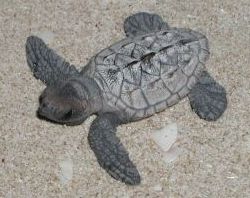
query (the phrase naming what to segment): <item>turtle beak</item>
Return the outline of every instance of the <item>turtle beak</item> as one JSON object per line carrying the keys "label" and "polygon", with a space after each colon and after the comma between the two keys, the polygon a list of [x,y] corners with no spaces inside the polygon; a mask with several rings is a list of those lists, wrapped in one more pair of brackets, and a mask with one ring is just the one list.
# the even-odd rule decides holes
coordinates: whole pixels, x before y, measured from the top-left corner
{"label": "turtle beak", "polygon": [[58,106],[51,104],[45,103],[41,103],[37,111],[37,113],[39,116],[47,118],[51,120],[57,121],[62,120],[69,120],[72,116],[73,112],[71,108],[69,106],[65,105],[64,108],[60,108],[60,106]]}
{"label": "turtle beak", "polygon": [[39,118],[46,119],[53,121],[55,120],[55,114],[54,112],[52,113],[50,108],[44,104],[43,104],[41,105],[40,105],[37,111],[37,114]]}
{"label": "turtle beak", "polygon": [[40,105],[37,111],[37,114],[42,117],[48,117],[49,113],[50,115],[50,110],[48,106],[44,103],[40,104]]}
{"label": "turtle beak", "polygon": [[78,125],[82,123],[87,117],[83,114],[76,112],[70,106],[66,107],[68,106],[65,104],[62,106],[65,108],[60,108],[60,106],[55,106],[52,104],[48,104],[44,102],[41,102],[39,107],[37,111],[37,116],[42,119],[48,120],[54,122],[69,125]]}

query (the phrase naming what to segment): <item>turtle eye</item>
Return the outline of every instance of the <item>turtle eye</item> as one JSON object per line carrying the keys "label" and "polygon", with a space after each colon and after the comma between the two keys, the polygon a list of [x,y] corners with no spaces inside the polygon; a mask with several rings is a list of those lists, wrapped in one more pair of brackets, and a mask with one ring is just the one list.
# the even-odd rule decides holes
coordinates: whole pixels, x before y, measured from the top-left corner
{"label": "turtle eye", "polygon": [[71,118],[73,114],[73,110],[71,109],[65,113],[62,117],[63,120],[67,120]]}

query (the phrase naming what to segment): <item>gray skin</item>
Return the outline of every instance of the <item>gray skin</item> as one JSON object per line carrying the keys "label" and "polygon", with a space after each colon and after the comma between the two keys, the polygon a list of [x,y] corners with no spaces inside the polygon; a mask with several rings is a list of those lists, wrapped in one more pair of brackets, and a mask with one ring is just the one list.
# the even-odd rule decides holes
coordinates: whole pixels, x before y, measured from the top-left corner
{"label": "gray skin", "polygon": [[51,49],[48,48],[42,40],[34,36],[28,37],[26,45],[27,61],[35,77],[44,82],[47,87],[41,95],[39,101],[40,105],[37,112],[39,116],[61,124],[74,125],[80,124],[87,118],[93,114],[97,115],[90,128],[88,139],[91,148],[95,154],[100,165],[114,178],[130,185],[139,184],[141,180],[138,170],[130,159],[126,150],[116,135],[116,129],[118,125],[146,118],[175,104],[188,95],[192,109],[203,119],[210,121],[217,120],[226,109],[227,101],[225,89],[214,80],[205,69],[204,65],[209,56],[208,39],[203,35],[193,30],[180,28],[171,28],[157,14],[137,13],[127,18],[124,23],[124,29],[127,37],[95,55],[82,71],[78,72],[76,68],[68,63]]}

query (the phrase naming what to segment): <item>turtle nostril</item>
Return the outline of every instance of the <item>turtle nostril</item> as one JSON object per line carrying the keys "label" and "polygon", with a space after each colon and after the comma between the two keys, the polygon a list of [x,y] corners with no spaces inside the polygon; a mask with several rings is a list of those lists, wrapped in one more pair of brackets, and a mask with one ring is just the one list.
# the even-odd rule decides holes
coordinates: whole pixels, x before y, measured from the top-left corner
{"label": "turtle nostril", "polygon": [[62,118],[64,120],[66,120],[72,117],[73,111],[71,108],[70,110],[65,113]]}
{"label": "turtle nostril", "polygon": [[43,102],[44,96],[42,94],[39,98],[39,103],[41,104]]}
{"label": "turtle nostril", "polygon": [[40,106],[40,108],[44,109],[45,108],[48,106],[46,103],[42,103]]}

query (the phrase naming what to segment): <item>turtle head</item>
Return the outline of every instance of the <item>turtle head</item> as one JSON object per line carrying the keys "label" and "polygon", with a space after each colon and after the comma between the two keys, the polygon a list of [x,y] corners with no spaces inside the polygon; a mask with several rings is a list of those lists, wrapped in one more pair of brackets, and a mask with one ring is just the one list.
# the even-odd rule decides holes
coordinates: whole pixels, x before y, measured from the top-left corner
{"label": "turtle head", "polygon": [[39,107],[37,112],[39,117],[47,119],[51,121],[68,125],[75,125],[80,124],[88,117],[93,113],[93,111],[90,99],[91,95],[89,91],[83,82],[78,79],[70,79],[65,82],[61,83],[60,85],[47,87],[40,96],[39,101]]}

